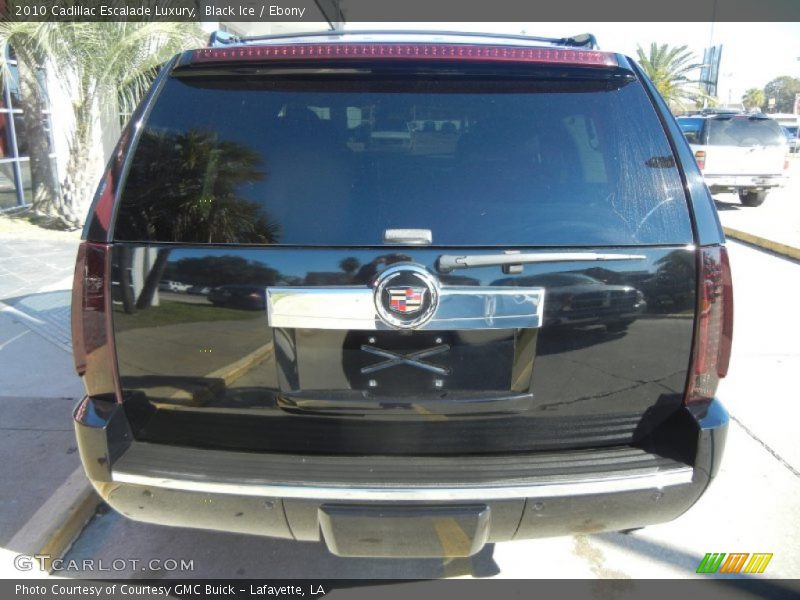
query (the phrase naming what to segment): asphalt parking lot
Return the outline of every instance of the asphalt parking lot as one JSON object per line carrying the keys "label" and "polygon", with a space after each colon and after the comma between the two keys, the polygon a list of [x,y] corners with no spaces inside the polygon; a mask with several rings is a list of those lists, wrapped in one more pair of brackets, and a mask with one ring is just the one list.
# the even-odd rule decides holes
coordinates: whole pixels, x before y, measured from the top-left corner
{"label": "asphalt parking lot", "polygon": [[783,252],[796,259],[800,259],[800,215],[800,154],[792,154],[788,160],[787,181],[785,186],[769,192],[763,205],[759,207],[745,207],[740,203],[737,195],[729,193],[715,195],[714,199],[721,221],[727,229],[728,235]]}
{"label": "asphalt parking lot", "polygon": [[[795,390],[800,363],[797,335],[796,299],[800,293],[800,263],[732,240],[729,244],[735,290],[735,334],[731,369],[719,392],[732,417],[724,462],[719,476],[697,505],[676,521],[625,534],[611,533],[503,543],[488,546],[474,558],[453,560],[344,559],[331,555],[321,543],[298,542],[150,525],[130,521],[101,506],[64,557],[82,564],[87,561],[130,559],[123,570],[98,572],[87,569],[57,573],[67,577],[398,578],[475,577],[526,578],[696,578],[695,570],[706,552],[766,552],[774,555],[764,575],[780,590],[780,578],[800,578],[800,446],[796,441],[796,423],[800,422],[800,407]],[[6,550],[18,553],[14,534],[78,464],[69,419],[70,409],[81,392],[63,336],[68,333],[65,320],[74,243],[48,243],[49,257],[39,256],[30,271],[31,283],[19,275],[0,292],[0,431],[8,459],[0,468],[4,506],[0,520],[0,541]],[[731,214],[744,223],[747,213],[764,222],[773,221],[790,234],[799,214],[800,161],[793,161],[791,186],[776,193],[760,208],[736,208],[733,197],[718,197],[724,224]],[[190,570],[158,571],[143,565],[152,559],[192,561]],[[38,252],[39,244],[11,244],[14,256],[0,256],[0,268],[5,268],[18,256]],[[36,449],[18,457],[12,451],[33,439]],[[2,576],[16,575],[6,566]]]}

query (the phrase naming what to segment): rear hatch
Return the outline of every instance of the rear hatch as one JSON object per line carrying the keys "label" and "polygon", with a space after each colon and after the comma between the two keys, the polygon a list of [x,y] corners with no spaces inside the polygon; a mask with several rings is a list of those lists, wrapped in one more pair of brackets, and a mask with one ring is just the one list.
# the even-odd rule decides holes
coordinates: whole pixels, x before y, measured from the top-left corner
{"label": "rear hatch", "polygon": [[705,165],[703,171],[705,175],[782,175],[787,150],[784,136],[777,122],[769,118],[741,115],[732,116],[711,118],[707,120],[704,132],[706,147]]}
{"label": "rear hatch", "polygon": [[[623,58],[607,54],[588,66],[579,50],[572,61],[496,62],[456,60],[269,61],[185,60],[165,79],[140,130],[116,211],[112,253],[113,325],[122,395],[137,439],[169,444],[291,453],[414,455],[481,454],[628,445],[639,441],[681,407],[692,343],[696,279],[691,220],[677,164],[650,98]],[[435,294],[438,308],[419,325]]]}

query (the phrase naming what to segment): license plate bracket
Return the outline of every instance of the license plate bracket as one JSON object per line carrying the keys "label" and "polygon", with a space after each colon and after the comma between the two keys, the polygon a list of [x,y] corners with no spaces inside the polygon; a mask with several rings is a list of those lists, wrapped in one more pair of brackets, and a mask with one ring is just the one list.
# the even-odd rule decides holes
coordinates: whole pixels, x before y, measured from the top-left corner
{"label": "license plate bracket", "polygon": [[331,552],[337,556],[356,557],[469,557],[480,551],[488,540],[490,524],[490,508],[483,504],[473,504],[438,506],[413,505],[403,506],[381,506],[324,504],[318,508],[318,516],[323,539]]}
{"label": "license plate bracket", "polygon": [[373,395],[397,395],[452,390],[510,390],[512,369],[514,358],[514,333],[494,330],[483,332],[469,332],[469,340],[460,332],[373,333],[353,332],[347,336],[342,364],[352,389],[369,391]]}

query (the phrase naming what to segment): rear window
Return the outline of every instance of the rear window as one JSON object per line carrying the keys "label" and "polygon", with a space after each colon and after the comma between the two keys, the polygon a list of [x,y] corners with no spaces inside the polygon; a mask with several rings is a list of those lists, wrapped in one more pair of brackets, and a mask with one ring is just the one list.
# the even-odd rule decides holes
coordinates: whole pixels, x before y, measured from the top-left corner
{"label": "rear window", "polygon": [[157,99],[134,154],[118,212],[114,239],[132,241],[309,245],[382,245],[385,229],[410,228],[431,229],[434,245],[611,245],[685,243],[692,240],[688,212],[677,167],[657,116],[639,83],[451,80],[389,80],[333,81],[204,76],[170,78]]}
{"label": "rear window", "polygon": [[735,117],[724,119],[710,119],[707,126],[708,145],[745,146],[776,146],[785,142],[785,137],[779,124],[773,120],[760,118]]}

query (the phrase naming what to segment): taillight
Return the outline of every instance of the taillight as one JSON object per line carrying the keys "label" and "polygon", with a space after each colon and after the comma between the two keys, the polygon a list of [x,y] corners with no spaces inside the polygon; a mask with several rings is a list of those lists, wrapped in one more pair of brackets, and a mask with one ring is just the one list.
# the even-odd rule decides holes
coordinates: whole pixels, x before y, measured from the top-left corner
{"label": "taillight", "polygon": [[193,62],[255,61],[262,60],[275,61],[312,59],[316,60],[365,59],[373,60],[392,59],[450,61],[511,62],[524,63],[556,64],[597,67],[618,67],[617,57],[612,53],[588,50],[533,47],[463,44],[387,43],[331,43],[325,44],[257,45],[222,48],[207,48],[194,51]]}
{"label": "taillight", "polygon": [[706,155],[705,151],[695,151],[695,158],[698,166],[700,170],[704,170],[705,166]]}
{"label": "taillight", "polygon": [[783,168],[784,170],[788,170],[789,168],[789,158],[787,157],[786,156],[784,160],[784,164]]}
{"label": "taillight", "polygon": [[73,285],[71,316],[73,354],[77,373],[82,376],[87,392],[91,396],[107,396],[118,399],[116,358],[113,343],[111,319],[110,278],[110,245],[83,241],[79,246]]}
{"label": "taillight", "polygon": [[731,354],[733,319],[733,297],[730,267],[726,249],[723,246],[700,248],[698,271],[699,284],[698,297],[698,317],[692,361],[685,398],[686,403],[705,401],[714,397],[720,379],[727,374]]}

